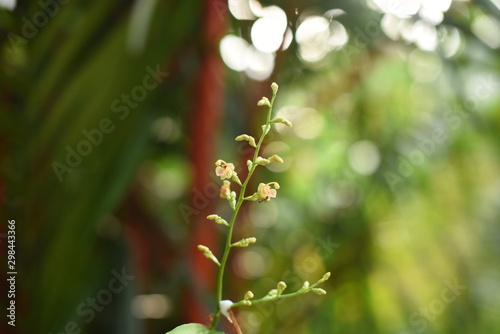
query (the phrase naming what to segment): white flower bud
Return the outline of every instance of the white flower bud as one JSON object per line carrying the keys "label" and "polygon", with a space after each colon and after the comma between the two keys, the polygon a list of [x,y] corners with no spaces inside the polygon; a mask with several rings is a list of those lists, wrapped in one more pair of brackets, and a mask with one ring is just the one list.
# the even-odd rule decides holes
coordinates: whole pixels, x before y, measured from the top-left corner
{"label": "white flower bud", "polygon": [[216,258],[208,247],[201,245],[199,245],[197,246],[198,250],[199,250],[203,252],[204,256],[211,260],[219,266],[220,266],[220,263],[217,258]]}
{"label": "white flower bud", "polygon": [[285,290],[287,286],[285,282],[281,281],[280,281],[277,286],[278,295],[281,295],[284,290]]}
{"label": "white flower bud", "polygon": [[309,288],[309,284],[310,285],[308,281],[305,281],[301,289],[299,290],[305,290]]}
{"label": "white flower bud", "polygon": [[255,148],[257,147],[254,137],[244,134],[235,138],[236,141],[247,141],[249,144],[250,145]]}
{"label": "white flower bud", "polygon": [[242,184],[236,172],[233,172],[232,177],[231,175],[231,180],[235,182],[236,183],[241,186]]}
{"label": "white flower bud", "polygon": [[247,300],[254,298],[254,295],[252,291],[247,291],[245,294],[244,299]]}
{"label": "white flower bud", "polygon": [[268,106],[270,107],[271,105],[269,99],[266,97],[262,97],[262,98],[258,103],[257,105],[260,106]]}
{"label": "white flower bud", "polygon": [[276,155],[273,155],[267,159],[271,162],[283,163],[284,162],[282,158],[280,156]]}
{"label": "white flower bud", "polygon": [[226,220],[225,220],[219,216],[215,214],[214,214],[207,216],[208,221],[209,220],[212,220],[216,222],[217,224],[226,225],[224,226],[229,226],[229,225]]}
{"label": "white flower bud", "polygon": [[332,273],[328,272],[316,283],[320,284],[318,283],[322,283],[328,280],[331,275],[331,274]]}
{"label": "white flower bud", "polygon": [[289,127],[291,127],[293,126],[291,122],[290,121],[286,119],[281,117],[278,117],[271,120],[271,123],[280,123],[285,125]]}
{"label": "white flower bud", "polygon": [[269,124],[265,125],[262,125],[262,130],[265,136],[266,135],[268,135],[266,134],[270,131],[270,127],[271,128]]}
{"label": "white flower bud", "polygon": [[318,295],[326,295],[326,291],[324,289],[318,288],[313,288],[312,291]]}
{"label": "white flower bud", "polygon": [[251,168],[253,164],[254,163],[250,160],[247,160],[247,165],[249,172]]}
{"label": "white flower bud", "polygon": [[236,192],[232,191],[229,198],[228,199],[230,206],[233,210],[235,210],[236,204]]}
{"label": "white flower bud", "polygon": [[266,297],[274,298],[274,297],[278,296],[278,291],[277,289],[273,289],[269,291]]}
{"label": "white flower bud", "polygon": [[279,87],[274,81],[271,85],[271,88],[273,92],[273,95],[276,95],[278,91]]}
{"label": "white flower bud", "polygon": [[255,243],[257,241],[255,237],[249,237],[251,238],[246,238],[232,244],[231,247],[246,247],[250,245],[251,244]]}
{"label": "white flower bud", "polygon": [[261,157],[257,157],[256,162],[258,165],[262,165],[263,166],[268,165],[271,161],[267,159]]}

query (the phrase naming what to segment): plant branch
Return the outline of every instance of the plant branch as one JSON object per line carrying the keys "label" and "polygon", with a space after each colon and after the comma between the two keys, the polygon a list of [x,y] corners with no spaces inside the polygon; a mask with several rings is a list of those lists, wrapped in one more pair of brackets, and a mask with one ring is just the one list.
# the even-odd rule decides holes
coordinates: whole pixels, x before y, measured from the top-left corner
{"label": "plant branch", "polygon": [[239,194],[237,202],[230,221],[226,241],[223,255],[220,264],[217,277],[217,281],[216,304],[217,310],[215,314],[210,328],[214,329],[218,322],[220,317],[220,303],[222,299],[223,282],[225,266],[229,256],[232,242],[232,236],[235,223],[238,214],[242,204],[245,200],[245,192],[251,178],[257,166],[256,160],[257,160],[263,141],[270,129],[271,117],[274,101],[277,94],[273,91],[273,96],[269,105],[268,106],[268,112],[266,122],[254,153],[253,159],[247,176],[244,182],[241,186],[241,190]]}

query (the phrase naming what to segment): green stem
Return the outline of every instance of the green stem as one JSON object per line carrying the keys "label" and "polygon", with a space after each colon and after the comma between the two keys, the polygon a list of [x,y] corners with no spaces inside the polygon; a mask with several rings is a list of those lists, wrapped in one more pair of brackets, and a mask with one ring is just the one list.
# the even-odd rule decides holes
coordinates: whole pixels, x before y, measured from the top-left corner
{"label": "green stem", "polygon": [[220,264],[217,277],[217,283],[216,304],[217,310],[213,318],[210,329],[214,329],[218,322],[220,317],[220,303],[222,299],[223,284],[224,272],[227,260],[228,260],[232,242],[232,235],[237,215],[241,206],[245,199],[245,194],[246,188],[257,166],[256,161],[263,141],[268,131],[263,131],[270,125],[272,110],[276,94],[273,94],[268,111],[267,119],[261,136],[255,149],[251,167],[247,176],[241,188],[237,202],[230,221],[223,255]]}
{"label": "green stem", "polygon": [[[277,301],[277,300],[289,298],[297,296],[308,293],[309,292],[318,285],[320,284],[320,282],[316,282],[318,283],[313,284],[307,288],[298,290],[298,291],[291,293],[286,294],[282,294],[278,296],[272,297],[267,296],[256,300],[250,300],[251,304],[252,305],[253,305],[266,302]],[[245,304],[245,300],[243,300],[238,302],[231,305],[231,308],[242,306],[247,306],[249,305]]]}

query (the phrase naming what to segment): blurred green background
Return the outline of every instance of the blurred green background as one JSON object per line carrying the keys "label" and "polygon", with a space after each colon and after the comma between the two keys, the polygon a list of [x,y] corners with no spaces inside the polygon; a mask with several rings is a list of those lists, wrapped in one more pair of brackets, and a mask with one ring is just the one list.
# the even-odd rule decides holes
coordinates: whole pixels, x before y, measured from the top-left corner
{"label": "blurred green background", "polygon": [[[305,0],[277,1],[213,0],[155,1],[77,0],[1,1],[0,5],[1,213],[2,258],[6,258],[7,219],[16,220],[16,328],[2,320],[2,333],[164,333],[185,321],[208,323],[209,313],[214,311],[214,267],[194,249],[199,242],[209,246],[219,255],[224,231],[203,218],[210,213],[230,214],[226,203],[218,197],[219,180],[213,175],[215,159],[223,159],[244,167],[251,150],[232,139],[242,133],[257,135],[265,113],[255,105],[261,96],[269,96],[272,80],[281,85],[275,112],[292,120],[294,128],[275,127],[266,143],[265,154],[280,154],[286,162],[259,170],[253,183],[278,181],[281,186],[276,201],[246,204],[238,223],[236,237],[257,236],[257,245],[232,253],[224,298],[238,301],[249,288],[259,297],[284,279],[291,290],[299,288],[304,280],[317,281],[326,270],[332,273],[325,296],[307,295],[288,302],[239,309],[238,316],[244,333],[500,333],[500,235],[497,228],[500,211],[500,147],[500,3],[496,0],[455,1]],[[2,310],[9,304],[2,293]]]}

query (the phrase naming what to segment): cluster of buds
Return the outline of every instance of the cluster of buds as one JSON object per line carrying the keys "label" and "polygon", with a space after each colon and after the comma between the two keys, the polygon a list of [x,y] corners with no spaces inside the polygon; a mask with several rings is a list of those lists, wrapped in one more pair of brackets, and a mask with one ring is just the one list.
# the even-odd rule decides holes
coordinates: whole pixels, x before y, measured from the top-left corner
{"label": "cluster of buds", "polygon": [[[215,162],[215,174],[223,181],[220,190],[220,197],[227,200],[234,211],[230,222],[215,214],[209,215],[207,219],[221,225],[228,226],[229,234],[226,242],[226,246],[220,262],[208,247],[198,244],[198,249],[208,258],[219,266],[218,285],[218,312],[214,317],[211,328],[215,328],[220,314],[224,316],[232,323],[234,318],[231,308],[243,305],[247,306],[263,302],[300,295],[311,291],[319,295],[326,294],[325,290],[315,287],[329,278],[330,273],[325,274],[319,281],[311,285],[306,281],[301,289],[291,293],[283,294],[288,285],[282,281],[278,282],[276,288],[272,289],[263,298],[254,300],[254,295],[251,291],[247,292],[242,300],[236,303],[229,300],[221,300],[222,282],[223,273],[230,250],[234,247],[247,247],[252,244],[256,243],[257,239],[253,237],[245,238],[232,243],[232,232],[237,215],[243,201],[253,201],[266,202],[277,197],[277,190],[281,188],[277,182],[259,183],[257,189],[252,195],[245,197],[246,188],[253,173],[258,166],[265,166],[271,163],[284,163],[283,159],[279,156],[274,154],[266,158],[259,156],[259,152],[264,139],[270,130],[273,123],[292,127],[292,122],[282,117],[271,118],[273,105],[279,86],[275,82],[271,86],[273,93],[272,99],[264,97],[258,102],[258,106],[268,107],[268,114],[266,123],[262,127],[262,133],[258,141],[253,137],[247,134],[236,136],[235,141],[245,141],[255,149],[253,159],[247,161],[248,175],[242,184],[239,178],[234,164],[220,159]],[[231,188],[233,182],[242,188],[238,196]]]}
{"label": "cluster of buds", "polygon": [[243,300],[241,301],[242,305],[249,306],[253,305],[252,304],[251,299],[255,298],[254,297],[254,295],[252,291],[247,291],[244,296]]}
{"label": "cluster of buds", "polygon": [[269,301],[274,301],[279,299],[292,297],[312,292],[318,295],[325,295],[326,291],[321,288],[316,287],[330,278],[330,272],[327,272],[322,278],[315,283],[311,285],[308,281],[305,281],[302,287],[298,290],[290,293],[284,294],[284,292],[287,287],[286,283],[282,281],[278,282],[277,287],[271,290],[263,297],[259,299],[250,301],[250,299],[254,299],[254,295],[250,290],[245,294],[244,299],[238,302],[230,304],[232,307],[247,306]]}
{"label": "cluster of buds", "polygon": [[236,201],[236,192],[231,190],[230,185],[231,187],[231,182],[226,180],[224,180],[222,185],[220,189],[220,197],[223,198],[227,199],[230,205],[233,209],[234,210],[235,209]]}
{"label": "cluster of buds", "polygon": [[232,244],[231,243],[231,247],[247,247],[251,244],[256,243],[257,239],[254,237],[249,237],[251,238],[246,238]]}

